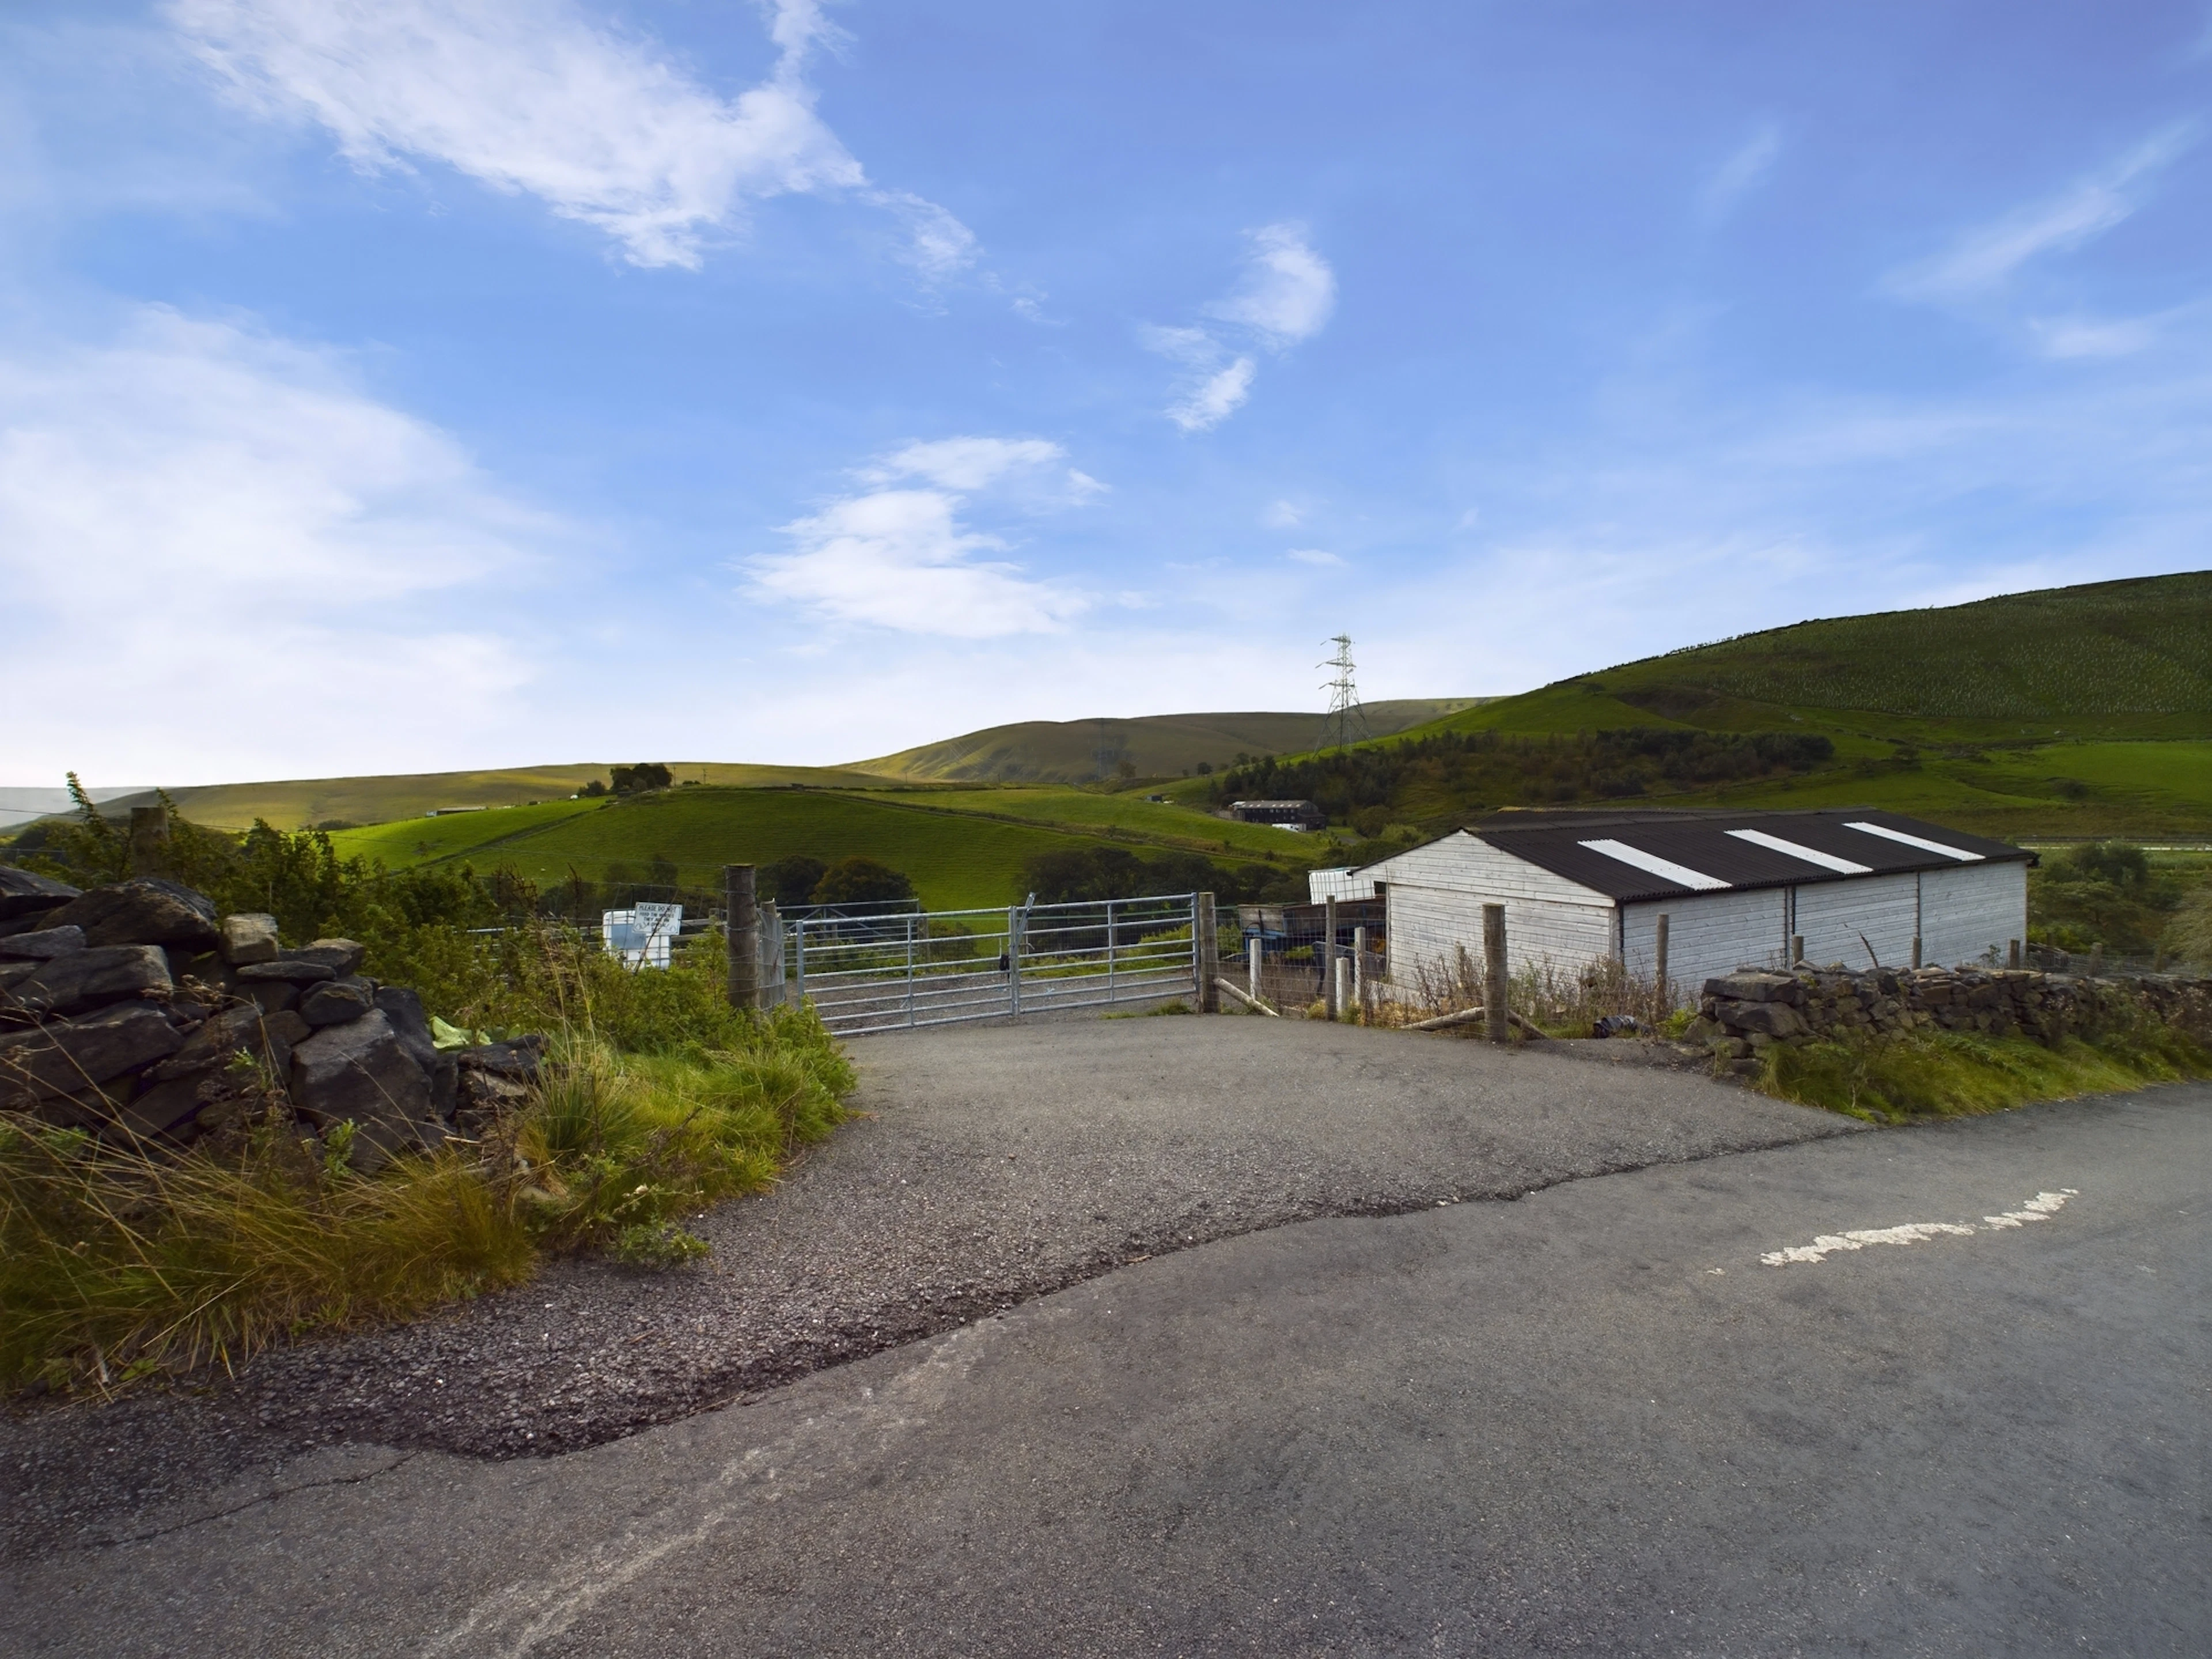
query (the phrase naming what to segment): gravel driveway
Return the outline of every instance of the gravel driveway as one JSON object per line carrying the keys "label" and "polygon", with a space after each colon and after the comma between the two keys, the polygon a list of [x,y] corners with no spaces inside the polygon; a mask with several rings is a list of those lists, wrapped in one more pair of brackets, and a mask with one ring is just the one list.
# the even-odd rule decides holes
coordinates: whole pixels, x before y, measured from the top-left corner
{"label": "gravel driveway", "polygon": [[210,1395],[147,1397],[105,1409],[35,1413],[0,1427],[0,1489],[9,1489],[10,1553],[142,1529],[206,1501],[199,1495],[257,1465],[347,1442],[499,1457],[564,1451],[611,1439],[972,1319],[1130,1262],[1208,1241],[1322,1216],[1387,1214],[1463,1200],[1508,1200],[1565,1180],[1853,1132],[1856,1124],[1682,1072],[1595,1064],[1448,1037],[1255,1018],[1158,1018],[969,1027],[856,1042],[861,1113],[768,1194],[725,1205],[695,1224],[714,1251],[699,1267],[654,1275],[592,1261],[559,1262],[532,1284],[415,1325],[271,1353]]}

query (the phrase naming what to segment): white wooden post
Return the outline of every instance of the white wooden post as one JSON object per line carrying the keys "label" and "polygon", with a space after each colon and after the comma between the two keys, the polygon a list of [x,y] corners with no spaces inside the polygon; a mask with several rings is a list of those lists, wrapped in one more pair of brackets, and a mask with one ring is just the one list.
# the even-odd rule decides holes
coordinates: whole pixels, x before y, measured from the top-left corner
{"label": "white wooden post", "polygon": [[1007,943],[1009,1012],[1014,1015],[1021,1014],[1021,949],[1020,925],[1022,914],[1019,907],[1012,907],[1007,913]]}
{"label": "white wooden post", "polygon": [[1362,925],[1355,927],[1352,951],[1352,1000],[1364,1019],[1367,1006],[1364,986],[1364,957],[1366,951],[1366,927]]}
{"label": "white wooden post", "polygon": [[1115,924],[1115,901],[1110,899],[1106,902],[1107,929],[1108,933],[1107,951],[1107,963],[1109,972],[1109,1004],[1115,1001],[1117,983],[1116,972],[1116,933]]}
{"label": "white wooden post", "polygon": [[906,997],[908,1024],[911,1029],[916,1023],[915,998],[915,918],[910,915],[906,918],[905,934],[906,955]]}
{"label": "white wooden post", "polygon": [[1348,994],[1352,964],[1340,954],[1332,957],[1331,994],[1332,1018],[1348,1021],[1352,1017],[1352,1004]]}
{"label": "white wooden post", "polygon": [[1193,933],[1194,981],[1199,1013],[1218,1014],[1219,1005],[1217,979],[1218,963],[1218,910],[1215,893],[1210,891],[1197,893],[1194,898]]}
{"label": "white wooden post", "polygon": [[802,916],[794,922],[795,982],[794,1000],[802,1006],[805,1000],[805,919]]}
{"label": "white wooden post", "polygon": [[1261,985],[1263,954],[1263,941],[1256,934],[1249,943],[1249,988],[1250,995],[1255,1001],[1261,997]]}
{"label": "white wooden post", "polygon": [[1337,976],[1334,968],[1336,961],[1337,901],[1333,896],[1324,901],[1324,955],[1322,959],[1322,987],[1326,1018],[1333,1022],[1343,1017],[1337,990]]}

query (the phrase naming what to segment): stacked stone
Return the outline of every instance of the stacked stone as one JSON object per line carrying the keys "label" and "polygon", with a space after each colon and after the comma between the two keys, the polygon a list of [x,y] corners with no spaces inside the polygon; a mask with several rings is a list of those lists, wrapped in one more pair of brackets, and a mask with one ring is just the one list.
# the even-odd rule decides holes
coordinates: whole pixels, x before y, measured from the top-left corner
{"label": "stacked stone", "polygon": [[1699,1018],[1687,1034],[1742,1070],[1755,1070],[1759,1051],[1775,1043],[1887,1036],[1928,1028],[2033,1037],[2049,1045],[2069,1036],[2090,1037],[2148,1019],[2177,1028],[2202,1042],[2212,1042],[2212,981],[2167,975],[2097,979],[2034,971],[1933,969],[1905,971],[1800,968],[1794,974],[1746,969],[1705,981]]}
{"label": "stacked stone", "polygon": [[441,1050],[416,993],[361,974],[364,946],[333,938],[286,950],[270,915],[220,915],[205,896],[167,880],[144,877],[86,891],[0,865],[0,1107],[119,1141],[183,1146],[274,1103],[311,1135],[351,1123],[350,1163],[367,1173],[403,1152],[434,1150],[452,1139],[478,1139],[525,1097],[537,1072],[543,1038]]}

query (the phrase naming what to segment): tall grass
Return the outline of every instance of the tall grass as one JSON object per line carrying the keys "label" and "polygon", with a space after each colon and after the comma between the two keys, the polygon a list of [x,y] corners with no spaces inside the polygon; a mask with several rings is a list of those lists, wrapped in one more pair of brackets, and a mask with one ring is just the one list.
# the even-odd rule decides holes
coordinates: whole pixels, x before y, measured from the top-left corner
{"label": "tall grass", "polygon": [[1776,1097],[1832,1109],[1870,1121],[1890,1123],[1983,1114],[2030,1103],[2212,1075],[2212,1054],[2178,1032],[2148,1026],[2138,1031],[2087,1042],[2071,1037],[2050,1047],[2025,1036],[1998,1037],[1966,1032],[1920,1031],[1890,1038],[1774,1046],[1767,1050],[1758,1086]]}
{"label": "tall grass", "polygon": [[571,939],[544,933],[515,952],[498,1011],[512,1023],[549,1031],[552,1040],[538,1087],[483,1141],[402,1159],[372,1177],[346,1167],[343,1132],[311,1139],[266,1079],[241,1130],[179,1152],[137,1143],[115,1146],[15,1113],[0,1114],[0,1382],[109,1387],[151,1374],[236,1364],[271,1341],[307,1332],[386,1322],[526,1279],[546,1253],[593,1249],[641,1266],[669,1266],[704,1250],[680,1224],[707,1204],[770,1183],[798,1148],[831,1132],[854,1079],[849,1065],[811,1009],[748,1015],[722,1000],[713,942],[665,972],[635,973]]}

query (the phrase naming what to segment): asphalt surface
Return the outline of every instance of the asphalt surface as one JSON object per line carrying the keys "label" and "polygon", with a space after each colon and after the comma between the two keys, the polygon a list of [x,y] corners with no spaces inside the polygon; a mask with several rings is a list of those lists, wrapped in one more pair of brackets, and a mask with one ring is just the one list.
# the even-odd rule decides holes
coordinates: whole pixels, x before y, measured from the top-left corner
{"label": "asphalt surface", "polygon": [[2212,1091],[2191,1085],[1913,1130],[1849,1136],[1562,1182],[1520,1198],[1277,1226],[1132,1266],[948,1334],[823,1371],[757,1400],[562,1457],[485,1462],[438,1453],[325,1448],[131,1542],[49,1553],[0,1578],[6,1651],[47,1654],[1158,1654],[1182,1653],[2202,1654],[2212,1649],[2206,1592]]}
{"label": "asphalt surface", "polygon": [[[1854,1123],[1691,1075],[1581,1065],[1469,1041],[1294,1021],[1164,1017],[962,1028],[856,1042],[860,1112],[769,1194],[720,1206],[692,1224],[714,1247],[708,1262],[675,1273],[641,1273],[595,1260],[560,1262],[525,1286],[414,1324],[273,1352],[201,1396],[179,1394],[0,1424],[0,1558],[116,1535],[252,1470],[336,1443],[366,1443],[491,1456],[544,1455],[599,1443],[967,1322],[1141,1259],[1318,1216],[1394,1213],[1455,1197],[1507,1198],[1563,1179],[1854,1130]],[[1642,1044],[1582,1044],[1622,1054]]]}

